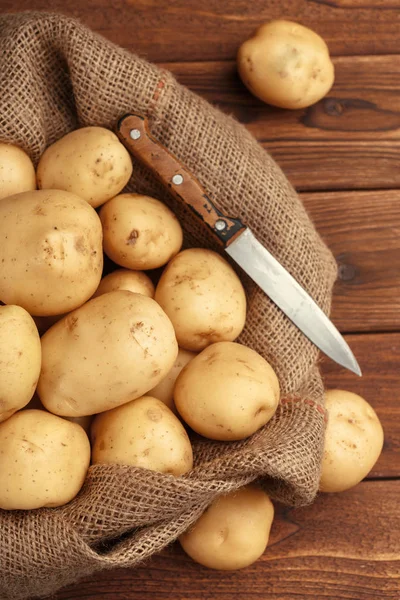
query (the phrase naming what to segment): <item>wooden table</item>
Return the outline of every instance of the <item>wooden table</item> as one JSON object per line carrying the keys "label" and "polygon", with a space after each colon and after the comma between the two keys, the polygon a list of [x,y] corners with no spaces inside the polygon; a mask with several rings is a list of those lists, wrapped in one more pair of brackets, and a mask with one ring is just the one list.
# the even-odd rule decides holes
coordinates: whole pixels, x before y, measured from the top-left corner
{"label": "wooden table", "polygon": [[[333,318],[356,353],[365,376],[361,380],[327,361],[323,365],[327,386],[345,388],[362,394],[375,408],[386,430],[383,454],[367,480],[345,494],[320,496],[312,507],[295,510],[279,506],[267,551],[258,563],[238,573],[213,572],[194,564],[176,544],[138,569],[103,573],[60,592],[55,599],[158,600],[172,598],[179,600],[268,600],[350,599],[359,600],[400,600],[400,189],[400,18],[399,0],[203,0],[68,0],[19,0],[2,0],[0,11],[54,8],[75,16],[110,39],[171,69],[181,82],[241,120],[274,157],[300,192],[319,230],[338,260],[340,275],[335,292]],[[293,112],[272,109],[250,96],[237,77],[234,59],[239,46],[261,22],[280,17],[295,19],[319,32],[328,43],[335,62],[336,82],[328,97],[309,109]]]}

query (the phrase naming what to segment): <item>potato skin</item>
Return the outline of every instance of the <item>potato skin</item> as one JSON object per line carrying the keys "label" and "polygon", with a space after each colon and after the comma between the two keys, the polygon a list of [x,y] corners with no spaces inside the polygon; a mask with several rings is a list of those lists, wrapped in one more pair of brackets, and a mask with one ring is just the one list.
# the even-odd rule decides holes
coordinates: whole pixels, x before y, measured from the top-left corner
{"label": "potato skin", "polygon": [[105,293],[122,289],[137,293],[153,298],[155,290],[154,286],[150,278],[146,274],[141,271],[137,271],[126,269],[118,269],[102,278],[98,288],[93,296],[96,297]]}
{"label": "potato skin", "polygon": [[165,311],[173,323],[179,346],[187,350],[199,352],[212,343],[223,341],[233,341],[239,336],[244,326],[246,317],[246,296],[240,280],[230,265],[218,254],[210,250],[198,248],[193,248],[182,251],[172,259],[164,271],[156,288],[155,299]]}
{"label": "potato skin", "polygon": [[326,395],[326,408],[328,412],[328,422],[326,432],[320,484],[320,492],[340,492],[348,489],[356,485],[367,476],[378,459],[383,447],[384,435],[382,427],[378,417],[373,409],[365,399],[354,393],[342,390],[327,390]]}
{"label": "potato skin", "polygon": [[7,305],[0,307],[0,423],[10,417],[13,413],[27,405],[34,394],[39,376],[41,365],[41,348],[39,335],[32,317],[20,306]]}
{"label": "potato skin", "polygon": [[124,290],[119,290],[102,295],[88,302],[62,319],[47,331],[42,338],[42,368],[37,390],[45,409],[62,416],[82,416],[96,414],[118,406],[143,395],[166,375],[174,363],[178,349],[173,327],[167,316],[153,299]]}
{"label": "potato skin", "polygon": [[264,552],[267,546],[274,515],[274,507],[267,494],[254,485],[249,485],[239,490],[217,498],[189,530],[179,537],[179,542],[186,553],[195,561],[209,568],[221,570],[237,570],[248,566],[257,560]]}
{"label": "potato skin", "polygon": [[229,342],[221,342],[212,345],[205,349],[182,370],[176,381],[174,391],[174,401],[179,414],[190,427],[200,434],[210,439],[230,441],[243,439],[251,435],[270,420],[276,411],[280,398],[279,382],[275,373],[269,363],[253,350],[240,344]]}
{"label": "potato skin", "polygon": [[98,464],[111,463],[131,465],[177,476],[187,473],[193,467],[193,458],[191,445],[187,434],[182,424],[163,402],[150,396],[144,396],[124,405],[96,416],[92,425],[91,434],[93,448],[92,453],[92,464]]}
{"label": "potato skin", "polygon": [[126,268],[141,270],[153,269],[163,266],[174,256],[178,253],[182,245],[183,236],[180,224],[173,212],[165,205],[157,199],[147,196],[131,193],[126,193],[114,197],[101,208],[100,214],[104,235],[104,252],[116,263]]}
{"label": "potato skin", "polygon": [[176,380],[182,370],[197,354],[180,348],[179,348],[177,357],[173,366],[164,379],[156,386],[149,391],[148,394],[153,397],[157,398],[163,402],[174,414],[178,414],[174,402],[174,388]]}
{"label": "potato skin", "polygon": [[0,142],[0,200],[6,197],[19,193],[36,189],[36,176],[34,167],[28,155],[22,149],[17,146]]}
{"label": "potato skin", "polygon": [[132,162],[128,152],[112,131],[101,127],[85,127],[69,133],[47,148],[40,159],[37,170],[38,188],[43,189],[56,189],[65,190],[75,194],[87,201],[90,205],[96,208],[119,193],[128,182],[132,173]]}
{"label": "potato skin", "polygon": [[24,510],[64,505],[77,495],[83,484],[90,462],[90,444],[87,435],[79,425],[72,423],[41,410],[22,410],[0,425],[0,508],[8,510]]}
{"label": "potato skin", "polygon": [[328,47],[322,38],[315,32],[299,24],[290,21],[278,20],[264,24],[256,31],[255,35],[243,43],[239,50],[237,60],[238,70],[243,82],[253,94],[265,102],[278,107],[290,109],[298,109],[310,106],[318,101],[326,95],[334,83],[334,66],[330,59]]}
{"label": "potato skin", "polygon": [[0,203],[0,300],[7,304],[15,304],[21,306],[34,316],[50,316],[68,312],[79,306],[89,299],[97,288],[101,278],[103,264],[101,223],[94,209],[81,199],[68,192],[57,190],[42,190],[23,193],[3,199]]}

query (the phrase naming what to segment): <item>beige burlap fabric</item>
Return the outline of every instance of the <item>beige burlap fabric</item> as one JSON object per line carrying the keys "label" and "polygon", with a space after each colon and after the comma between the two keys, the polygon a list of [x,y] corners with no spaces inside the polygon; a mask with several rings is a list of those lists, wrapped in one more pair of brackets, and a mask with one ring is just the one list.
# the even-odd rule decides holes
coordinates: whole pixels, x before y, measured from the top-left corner
{"label": "beige burlap fabric", "polygon": [[[318,236],[299,199],[277,165],[243,127],[177,83],[171,75],[117,47],[70,19],[55,14],[29,13],[0,16],[0,139],[21,145],[36,162],[46,146],[77,126],[98,125],[113,128],[118,117],[129,111],[139,111],[150,118],[152,132],[199,178],[211,197],[228,214],[240,217],[328,313],[336,270],[332,256]],[[250,439],[239,443],[217,443],[194,439],[195,467],[188,476],[177,478],[126,466],[92,466],[81,494],[66,507],[28,512],[0,512],[0,596],[2,600],[49,594],[62,586],[103,568],[134,566],[179,536],[215,497],[258,478],[275,499],[298,506],[312,501],[317,489],[324,429],[323,389],[317,366],[317,351],[256,286],[243,277],[248,297],[248,320],[240,341],[254,348],[273,364],[280,379],[283,399],[274,420]],[[213,247],[213,242],[188,212],[180,208],[143,168],[135,166],[129,189],[158,196],[175,209],[184,227],[187,244]]]}

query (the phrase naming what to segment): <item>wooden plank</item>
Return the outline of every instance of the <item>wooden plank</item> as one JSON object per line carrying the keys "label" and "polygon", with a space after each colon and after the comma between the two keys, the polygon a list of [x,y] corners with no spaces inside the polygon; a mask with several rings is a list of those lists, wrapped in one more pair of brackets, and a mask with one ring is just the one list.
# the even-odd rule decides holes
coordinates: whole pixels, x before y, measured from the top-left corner
{"label": "wooden plank", "polygon": [[134,571],[126,569],[98,574],[92,578],[60,592],[54,600],[111,598],[115,600],[161,600],[173,598],[177,600],[230,600],[234,598],[246,599],[307,600],[398,600],[400,591],[400,513],[399,509],[400,481],[366,482],[343,494],[321,495],[312,506],[296,510],[278,506],[271,534],[269,546],[260,560],[250,567],[237,572],[223,572],[209,570],[193,563],[176,544]]}
{"label": "wooden plank", "polygon": [[400,171],[397,167],[400,160],[400,69],[398,56],[364,56],[360,57],[340,57],[335,60],[336,77],[334,86],[327,97],[312,107],[297,111],[282,110],[268,106],[252,96],[240,81],[234,62],[198,63],[168,63],[163,66],[172,70],[180,81],[242,122],[268,151],[273,155],[293,184],[300,190],[400,188]]}
{"label": "wooden plank", "polygon": [[[85,2],[78,0],[53,0],[51,4],[48,0],[19,0],[17,10],[56,10],[74,16],[115,42],[154,61],[177,60],[220,60],[233,59],[239,46],[260,24],[271,19],[282,18],[292,19],[312,28],[325,38],[333,55],[400,53],[400,42],[398,34],[400,9],[396,0],[333,0],[283,0],[276,2],[237,0],[209,0],[205,2],[194,0],[159,0],[120,0],[113,2],[105,0],[92,0]],[[2,0],[0,12],[12,12],[17,9],[14,0]]]}
{"label": "wooden plank", "polygon": [[337,388],[352,391],[361,395],[372,405],[381,420],[385,436],[384,448],[381,456],[369,476],[371,478],[400,477],[400,380],[399,376],[400,354],[400,333],[380,334],[350,335],[345,338],[358,359],[363,374],[361,378],[340,367],[325,357],[322,362],[322,366],[326,388]]}
{"label": "wooden plank", "polygon": [[400,191],[390,190],[371,192],[337,192],[302,194],[302,198],[319,232],[334,254],[339,266],[339,275],[335,290],[332,317],[339,329],[344,332],[387,331],[400,331]]}

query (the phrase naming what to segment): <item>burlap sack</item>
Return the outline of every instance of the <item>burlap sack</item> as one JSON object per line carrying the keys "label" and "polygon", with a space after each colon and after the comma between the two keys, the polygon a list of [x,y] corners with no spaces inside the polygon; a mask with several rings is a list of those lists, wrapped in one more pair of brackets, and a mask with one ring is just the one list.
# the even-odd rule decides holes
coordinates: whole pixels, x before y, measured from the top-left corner
{"label": "burlap sack", "polygon": [[[150,117],[152,133],[198,177],[210,195],[228,214],[240,217],[328,313],[336,268],[331,254],[319,238],[300,201],[278,166],[243,127],[180,85],[168,73],[111,44],[73,20],[55,14],[27,13],[0,16],[0,139],[22,146],[36,162],[46,146],[77,126],[98,125],[113,128],[118,117],[129,111],[138,111]],[[62,586],[104,568],[134,566],[169,543],[185,530],[215,497],[259,478],[273,498],[295,506],[312,502],[317,490],[324,429],[323,387],[317,366],[317,350],[253,283],[242,276],[248,296],[248,320],[240,341],[255,349],[273,364],[281,383],[282,401],[274,419],[253,437],[241,443],[218,443],[194,439],[195,467],[188,476],[177,478],[126,466],[91,466],[85,486],[77,498],[65,507],[24,512],[0,512],[0,599],[15,599],[49,594]],[[160,197],[177,212],[185,231],[187,244],[213,247],[213,242],[188,212],[176,206],[169,194],[143,169],[136,165],[129,189]]]}

